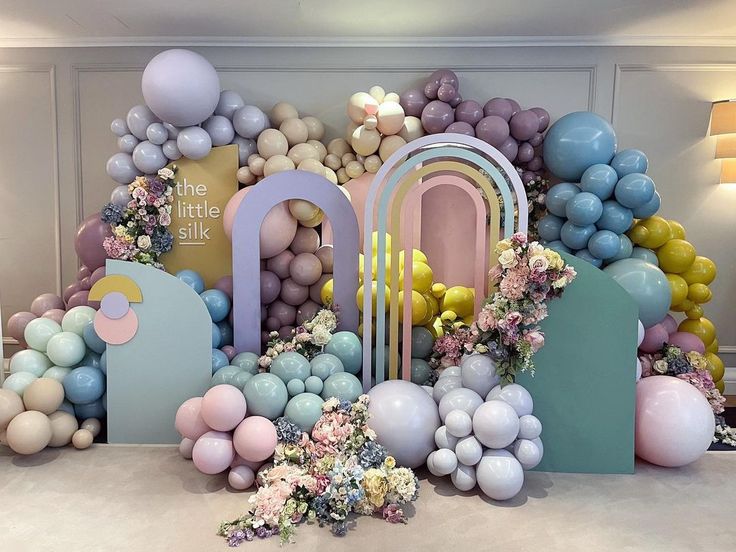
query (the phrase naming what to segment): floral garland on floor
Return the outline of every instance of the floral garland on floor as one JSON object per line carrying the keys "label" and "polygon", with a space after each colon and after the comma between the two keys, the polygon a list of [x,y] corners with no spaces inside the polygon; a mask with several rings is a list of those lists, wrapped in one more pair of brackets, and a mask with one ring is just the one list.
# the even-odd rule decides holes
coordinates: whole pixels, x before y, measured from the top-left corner
{"label": "floral garland on floor", "polygon": [[176,173],[167,167],[159,170],[157,176],[139,176],[128,187],[131,198],[125,207],[109,202],[101,211],[101,221],[110,224],[113,235],[104,239],[103,246],[109,258],[136,262],[164,269],[159,260],[160,255],[171,250],[174,238],[167,228],[171,223],[171,215],[173,199],[173,188],[171,184]]}
{"label": "floral garland on floor", "polygon": [[538,324],[548,316],[546,301],[562,296],[564,289],[577,277],[574,268],[566,264],[558,253],[541,245],[535,241],[530,242],[524,233],[515,233],[511,238],[499,241],[495,249],[499,261],[489,272],[491,283],[498,288],[486,301],[475,322],[470,326],[459,323],[450,326],[445,334],[435,341],[431,364],[438,370],[459,364],[463,355],[474,353],[488,354],[496,364],[497,373],[505,384],[513,382],[517,373],[529,370],[534,373],[533,356],[544,344],[544,335]]}
{"label": "floral garland on floor", "polygon": [[714,413],[716,424],[716,429],[713,441],[720,442],[732,446],[736,446],[736,429],[729,427],[721,414],[724,412],[726,400],[715,386],[709,369],[709,364],[706,357],[697,352],[684,352],[678,347],[666,343],[658,353],[641,355],[639,358],[642,366],[642,378],[660,375],[672,376],[685,381],[696,387],[707,399]]}
{"label": "floral garland on floor", "polygon": [[259,490],[248,499],[252,507],[247,515],[220,525],[218,535],[225,537],[231,547],[256,538],[265,538],[278,534],[282,543],[290,541],[298,524],[303,521],[318,522],[320,526],[329,525],[336,536],[344,536],[348,528],[348,519],[352,514],[367,515],[381,515],[388,523],[406,523],[406,518],[400,506],[417,499],[419,488],[418,480],[411,469],[397,466],[394,458],[388,455],[384,447],[375,442],[376,434],[367,426],[369,397],[361,394],[356,403],[331,398],[323,404],[323,414],[309,435],[285,417],[276,420],[278,443],[274,455],[274,466],[258,473]]}

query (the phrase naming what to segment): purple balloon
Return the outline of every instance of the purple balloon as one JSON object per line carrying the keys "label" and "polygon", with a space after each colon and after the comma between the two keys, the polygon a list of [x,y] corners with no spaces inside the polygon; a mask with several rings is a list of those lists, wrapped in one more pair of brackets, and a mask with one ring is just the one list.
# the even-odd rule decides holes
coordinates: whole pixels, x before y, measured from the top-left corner
{"label": "purple balloon", "polygon": [[281,281],[277,275],[269,271],[262,271],[260,274],[260,279],[261,301],[264,304],[269,304],[276,300],[281,292]]}
{"label": "purple balloon", "polygon": [[309,296],[309,287],[307,286],[296,283],[292,278],[287,278],[281,282],[281,290],[280,297],[283,302],[294,307],[299,306],[307,300]]}
{"label": "purple balloon", "polygon": [[421,122],[426,132],[430,134],[435,134],[444,132],[448,126],[454,122],[454,114],[453,110],[448,104],[438,100],[429,103],[423,110],[421,116]]}
{"label": "purple balloon", "polygon": [[513,161],[516,157],[518,152],[518,143],[513,137],[509,136],[497,148],[509,161]]}
{"label": "purple balloon", "polygon": [[527,163],[533,159],[534,155],[534,149],[528,142],[524,142],[519,145],[517,156],[517,161],[520,163]]}
{"label": "purple balloon", "polygon": [[436,82],[441,85],[442,84],[448,84],[455,88],[455,89],[459,91],[459,80],[456,74],[452,70],[448,69],[438,69],[431,74],[428,79],[429,82]]}
{"label": "purple balloon", "polygon": [[442,84],[439,88],[437,92],[437,99],[444,102],[450,103],[458,97],[458,93],[456,89],[452,85],[448,84]]}
{"label": "purple balloon", "polygon": [[81,279],[80,282],[80,288],[83,290],[88,290],[91,288],[90,279],[89,277]]}
{"label": "purple balloon", "polygon": [[288,249],[271,258],[266,261],[266,268],[270,271],[274,273],[280,278],[284,279],[289,277],[290,273],[289,268],[291,262],[296,255]]}
{"label": "purple balloon", "polygon": [[81,266],[78,271],[77,276],[77,280],[81,280],[90,276],[91,276],[91,272],[89,268],[85,266]]}
{"label": "purple balloon", "polygon": [[306,321],[310,320],[316,316],[316,315],[322,308],[321,304],[319,304],[311,300],[306,300],[297,310],[296,323],[300,325]]}
{"label": "purple balloon", "polygon": [[417,88],[413,88],[403,93],[400,97],[400,104],[404,110],[406,116],[411,116],[420,117],[423,109],[429,102],[423,91]]}
{"label": "purple balloon", "polygon": [[478,138],[497,148],[509,137],[509,127],[507,123],[502,117],[496,115],[492,115],[483,118],[476,126],[475,131]]}
{"label": "purple balloon", "polygon": [[484,117],[484,111],[482,106],[475,100],[465,100],[458,104],[455,110],[455,120],[459,122],[464,122],[474,126]]}
{"label": "purple balloon", "polygon": [[285,326],[284,326],[278,330],[279,337],[284,340],[290,340],[292,337],[294,329],[294,326],[289,325]]}
{"label": "purple balloon", "polygon": [[89,292],[86,290],[81,290],[72,295],[69,299],[67,305],[69,309],[78,306],[88,306],[88,298]]}
{"label": "purple balloon", "polygon": [[281,328],[281,323],[279,319],[275,317],[270,317],[265,320],[265,327],[267,331],[277,331]]}
{"label": "purple balloon", "polygon": [[61,324],[63,318],[66,313],[65,309],[51,309],[42,314],[42,318],[46,318],[54,321]]}
{"label": "purple balloon", "polygon": [[534,107],[529,109],[537,115],[539,119],[539,123],[538,132],[543,132],[548,126],[550,122],[550,116],[548,112],[544,109],[540,107]]}
{"label": "purple balloon", "polygon": [[521,111],[521,108],[519,103],[515,100],[510,98],[506,98],[507,101],[511,104],[512,110],[511,117]]}
{"label": "purple balloon", "polygon": [[106,270],[104,266],[103,266],[94,270],[91,275],[89,279],[90,286],[92,286],[98,281],[105,276]]}
{"label": "purple balloon", "polygon": [[538,171],[542,169],[543,165],[543,161],[541,157],[539,156],[535,156],[527,165],[527,169],[533,171]]}
{"label": "purple balloon", "polygon": [[448,128],[444,132],[451,133],[461,134],[469,136],[475,136],[475,131],[472,125],[466,122],[460,122],[456,121],[447,127]]}
{"label": "purple balloon", "polygon": [[440,85],[438,82],[429,82],[424,86],[423,94],[429,99],[437,99],[437,93],[439,89]]}
{"label": "purple balloon", "polygon": [[219,290],[225,293],[232,301],[233,291],[233,281],[231,275],[226,275],[217,280],[214,285],[214,288]]}
{"label": "purple balloon", "polygon": [[64,302],[68,304],[70,297],[79,291],[81,291],[81,286],[79,282],[76,282],[66,287],[62,295]]}
{"label": "purple balloon", "polygon": [[64,309],[64,302],[62,298],[52,293],[45,293],[35,298],[31,304],[30,310],[35,316],[40,317],[47,311],[53,309]]}
{"label": "purple balloon", "polygon": [[536,178],[536,174],[534,172],[530,171],[523,171],[521,177],[523,184],[527,184],[531,182]]}
{"label": "purple balloon", "polygon": [[644,334],[644,338],[642,342],[639,346],[639,350],[646,353],[654,353],[660,351],[665,343],[669,341],[667,331],[661,322],[646,329]]}
{"label": "purple balloon", "polygon": [[513,116],[509,124],[511,135],[519,141],[525,141],[531,139],[537,133],[539,125],[539,118],[535,113],[529,110],[522,110]]}
{"label": "purple balloon", "polygon": [[233,359],[236,354],[236,352],[235,348],[231,345],[226,345],[221,347],[221,351],[227,356],[229,362]]}
{"label": "purple balloon", "polygon": [[486,117],[494,115],[500,117],[507,122],[511,119],[513,112],[513,106],[508,99],[496,97],[485,103],[483,110]]}
{"label": "purple balloon", "polygon": [[111,202],[114,204],[124,208],[127,206],[131,199],[131,197],[128,189],[128,185],[121,185],[116,187],[115,187],[111,193]]}
{"label": "purple balloon", "polygon": [[529,140],[528,141],[531,146],[536,147],[540,146],[543,142],[544,138],[543,134],[540,133],[542,132],[538,132]]}
{"label": "purple balloon", "polygon": [[676,332],[669,335],[667,342],[671,345],[677,346],[684,352],[689,352],[694,351],[705,355],[705,346],[700,338],[690,333],[684,332]]}
{"label": "purple balloon", "polygon": [[672,315],[668,314],[661,323],[665,328],[669,334],[673,334],[673,333],[677,332],[678,323]]}
{"label": "purple balloon", "polygon": [[289,305],[280,300],[275,300],[268,308],[268,314],[273,317],[278,318],[283,325],[289,325],[294,323],[296,318],[296,307]]}
{"label": "purple balloon", "polygon": [[33,313],[24,311],[13,314],[8,320],[7,325],[7,334],[15,339],[20,343],[25,346],[24,333],[25,328],[29,322],[37,318]]}
{"label": "purple balloon", "polygon": [[96,269],[104,265],[107,255],[102,245],[104,239],[112,235],[110,225],[101,221],[100,217],[100,213],[94,213],[86,218],[79,227],[75,239],[75,250],[82,263],[92,270]]}

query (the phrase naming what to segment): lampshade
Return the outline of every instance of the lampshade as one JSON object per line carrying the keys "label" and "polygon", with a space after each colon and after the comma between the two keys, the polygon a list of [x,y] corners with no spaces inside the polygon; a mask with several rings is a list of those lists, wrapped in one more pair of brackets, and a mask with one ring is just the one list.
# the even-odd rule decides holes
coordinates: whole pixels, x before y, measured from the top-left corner
{"label": "lampshade", "polygon": [[730,100],[722,100],[724,101],[714,102],[712,106],[711,119],[711,128],[710,135],[718,135],[736,133],[736,101]]}
{"label": "lampshade", "polygon": [[710,136],[717,136],[717,141],[715,154],[715,158],[722,159],[720,183],[732,183],[736,182],[736,101],[732,100],[723,100],[725,101],[714,102],[712,106],[710,132]]}

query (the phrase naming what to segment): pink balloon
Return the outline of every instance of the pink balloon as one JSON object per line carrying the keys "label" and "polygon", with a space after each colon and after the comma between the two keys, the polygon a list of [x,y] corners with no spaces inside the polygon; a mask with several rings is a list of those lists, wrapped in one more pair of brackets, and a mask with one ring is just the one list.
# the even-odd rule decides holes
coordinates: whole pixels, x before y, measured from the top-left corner
{"label": "pink balloon", "polygon": [[83,290],[75,293],[70,297],[67,303],[68,308],[70,309],[77,306],[87,306],[88,302],[89,291]]}
{"label": "pink balloon", "polygon": [[264,417],[258,416],[251,416],[239,424],[234,433],[233,440],[236,452],[245,460],[253,462],[265,461],[273,454],[278,441],[275,427],[271,421]]}
{"label": "pink balloon", "polygon": [[255,474],[253,469],[245,465],[240,465],[230,469],[228,476],[228,482],[231,487],[236,490],[245,490],[253,486],[255,482]]}
{"label": "pink balloon", "polygon": [[275,300],[268,308],[268,313],[269,317],[274,317],[280,320],[283,325],[289,325],[294,323],[296,319],[296,310],[295,306],[289,305],[280,300]]}
{"label": "pink balloon", "polygon": [[284,340],[289,340],[293,337],[293,333],[295,328],[291,325],[281,327],[278,331],[279,337]]}
{"label": "pink balloon", "polygon": [[179,451],[182,456],[186,459],[192,459],[192,453],[195,441],[187,438],[183,438],[180,443],[179,447]]}
{"label": "pink balloon", "polygon": [[659,351],[668,340],[668,333],[661,322],[646,329],[643,340],[639,347],[640,350],[647,353],[654,353]]}
{"label": "pink balloon", "polygon": [[289,277],[289,266],[295,255],[294,253],[287,249],[281,253],[267,260],[266,265],[267,270],[276,274],[279,278],[284,279]]}
{"label": "pink balloon", "polygon": [[220,473],[228,469],[235,456],[232,438],[229,433],[214,431],[208,431],[199,438],[194,445],[192,452],[192,458],[197,469],[203,473],[211,475]]}
{"label": "pink balloon", "polygon": [[55,294],[51,293],[45,293],[35,298],[32,303],[30,309],[31,312],[38,317],[42,316],[47,311],[54,309],[64,309],[64,302],[62,298]]}
{"label": "pink balloon", "polygon": [[318,256],[312,253],[300,253],[294,258],[290,264],[290,276],[299,285],[309,286],[315,283],[320,277],[323,271],[322,264]]}
{"label": "pink balloon", "polygon": [[[309,288],[306,286],[298,284],[292,278],[288,278],[281,283],[280,299],[285,303],[294,307],[298,306],[307,300],[309,296]],[[293,314],[297,314],[295,310]]]}
{"label": "pink balloon", "polygon": [[290,250],[296,255],[303,253],[314,253],[320,246],[320,240],[319,235],[315,229],[306,227],[299,226],[289,247]]}
{"label": "pink balloon", "polygon": [[669,334],[677,332],[677,328],[678,326],[677,322],[671,314],[667,314],[663,321],[661,323]]}
{"label": "pink balloon", "polygon": [[214,430],[221,431],[229,431],[235,428],[245,418],[246,410],[246,401],[242,392],[237,388],[230,385],[222,384],[211,388],[205,394],[202,399],[201,408],[201,415],[205,423]]}
{"label": "pink balloon", "polygon": [[106,272],[106,270],[104,266],[103,266],[94,270],[91,275],[89,280],[90,286],[92,286],[98,281],[105,276]]}
{"label": "pink balloon", "polygon": [[226,355],[229,361],[233,359],[236,354],[236,352],[235,348],[231,345],[226,345],[221,347],[221,351]]}
{"label": "pink balloon", "polygon": [[260,276],[260,299],[262,304],[269,304],[278,298],[281,291],[282,283],[278,276],[272,272],[267,270],[265,271],[261,271]]}
{"label": "pink balloon", "polygon": [[178,409],[175,418],[175,428],[182,436],[195,441],[202,435],[210,430],[201,415],[202,397],[194,397],[185,401]]}
{"label": "pink balloon", "polygon": [[37,317],[33,313],[24,311],[13,314],[8,320],[7,325],[7,332],[9,336],[14,338],[21,344],[25,346],[24,333],[25,328],[29,322]]}
{"label": "pink balloon", "polygon": [[81,266],[78,271],[76,279],[79,281],[90,276],[91,272],[89,268],[85,266]]}
{"label": "pink balloon", "polygon": [[671,345],[677,346],[684,352],[689,352],[694,351],[705,355],[705,346],[700,338],[690,333],[684,332],[675,332],[669,335],[668,342]]}
{"label": "pink balloon", "polygon": [[239,454],[236,454],[234,459],[231,464],[231,468],[243,465],[243,466],[247,466],[255,472],[263,465],[264,461],[258,461],[254,462],[243,459]]}
{"label": "pink balloon", "polygon": [[232,299],[233,295],[233,280],[231,275],[226,275],[217,280],[214,285],[214,288],[224,292]]}
{"label": "pink balloon", "polygon": [[107,255],[102,245],[104,238],[111,236],[111,232],[110,225],[100,220],[100,213],[94,213],[86,218],[79,227],[75,239],[75,250],[79,258],[85,266],[92,270],[96,269],[104,265]]}
{"label": "pink balloon", "polygon": [[678,378],[667,376],[653,376],[644,378],[637,383],[635,437],[635,453],[641,458],[651,463],[666,467],[679,467],[693,462],[702,456],[710,446],[715,428],[713,411],[702,393],[694,386]]}
{"label": "pink balloon", "polygon": [[79,282],[76,282],[66,287],[62,295],[63,301],[67,304],[72,295],[73,295],[81,290],[81,286]]}
{"label": "pink balloon", "polygon": [[42,318],[50,319],[60,324],[65,314],[65,310],[60,308],[61,309],[51,309],[47,311],[42,314]]}

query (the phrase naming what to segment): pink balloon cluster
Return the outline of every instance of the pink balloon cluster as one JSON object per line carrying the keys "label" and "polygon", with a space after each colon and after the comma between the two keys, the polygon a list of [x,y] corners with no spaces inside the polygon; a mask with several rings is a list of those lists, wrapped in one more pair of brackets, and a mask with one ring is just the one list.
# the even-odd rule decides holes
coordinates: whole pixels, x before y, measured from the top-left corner
{"label": "pink balloon cluster", "polygon": [[646,329],[644,333],[644,338],[639,347],[640,352],[647,353],[655,353],[660,351],[665,343],[678,347],[684,352],[689,352],[693,351],[701,354],[705,354],[705,346],[700,338],[690,333],[678,331],[678,326],[676,321],[669,313],[663,321]]}
{"label": "pink balloon cluster", "polygon": [[522,169],[522,180],[526,183],[542,175],[544,168],[542,157],[543,134],[550,122],[549,112],[538,106],[523,111],[518,102],[509,98],[492,98],[483,105],[474,100],[462,100],[458,76],[448,69],[439,69],[430,75],[422,90],[416,87],[401,95],[400,102],[407,116],[420,116],[424,130],[429,134],[446,133],[458,133],[476,137],[495,147],[510,161]]}
{"label": "pink balloon cluster", "polygon": [[266,418],[259,416],[247,416],[247,406],[245,398],[240,390],[230,385],[217,385],[206,392],[203,397],[195,397],[187,400],[178,409],[175,420],[175,427],[183,438],[179,447],[181,454],[188,459],[192,459],[196,468],[203,473],[213,475],[229,470],[228,481],[232,488],[239,490],[245,490],[254,484],[256,471],[273,455],[277,442],[277,435],[275,425]]}

